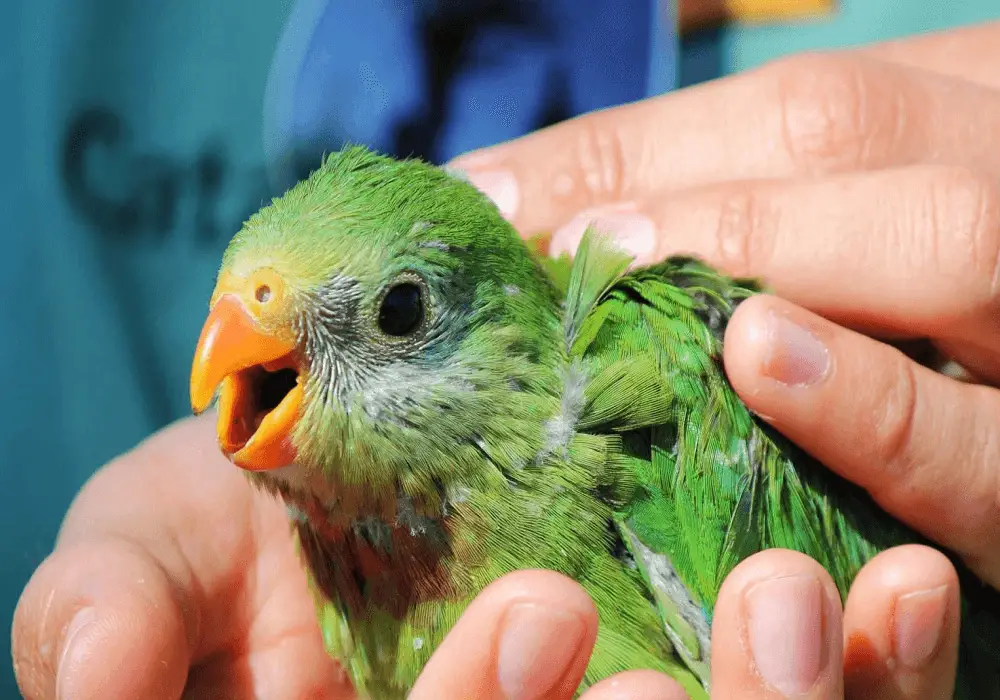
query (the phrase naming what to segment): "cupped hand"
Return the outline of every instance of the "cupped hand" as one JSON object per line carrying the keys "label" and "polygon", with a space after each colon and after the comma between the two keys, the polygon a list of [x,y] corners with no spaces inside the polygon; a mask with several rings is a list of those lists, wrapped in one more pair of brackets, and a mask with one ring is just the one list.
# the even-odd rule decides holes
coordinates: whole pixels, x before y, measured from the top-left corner
{"label": "cupped hand", "polygon": [[[1000,71],[1000,22],[866,48],[782,59],[769,66],[649,100],[587,115],[503,145],[458,158],[453,164],[490,195],[524,235],[552,231],[552,252],[573,251],[588,223],[611,234],[643,264],[677,253],[697,254],[731,274],[761,277],[781,299],[763,296],[746,303],[736,312],[726,336],[725,366],[734,385],[749,406],[837,472],[866,488],[883,508],[961,556],[986,581],[1000,588],[1000,392],[989,385],[1000,382]],[[927,339],[966,370],[962,381],[921,366],[892,346],[871,340]]]}
{"label": "cupped hand", "polygon": [[[27,700],[258,698],[262,700],[353,698],[347,679],[323,649],[310,598],[281,504],[256,490],[217,452],[211,414],[171,426],[101,470],[79,494],[66,519],[55,550],[32,577],[16,609],[12,645],[17,679]],[[748,559],[728,577],[715,610],[713,684],[715,697],[762,698],[807,687],[806,698],[841,698],[845,688],[857,697],[946,698],[954,680],[958,627],[958,586],[954,570],[942,555],[923,547],[903,547],[875,558],[858,577],[843,614],[832,581],[817,563],[797,553],[773,550]],[[596,635],[596,609],[581,587],[552,572],[524,571],[500,579],[475,600],[428,665],[410,697],[443,700],[568,700],[580,681]],[[589,690],[585,700],[680,698],[683,692],[667,678],[650,672],[632,672],[610,679]]]}
{"label": "cupped hand", "polygon": [[17,679],[27,700],[73,699],[130,700],[248,698],[283,700],[348,698],[348,687],[339,669],[324,652],[309,592],[293,545],[283,505],[251,487],[242,473],[221,457],[214,433],[214,414],[172,425],[99,471],[78,494],[64,522],[53,554],[39,567],[25,589],[15,614],[12,645]]}

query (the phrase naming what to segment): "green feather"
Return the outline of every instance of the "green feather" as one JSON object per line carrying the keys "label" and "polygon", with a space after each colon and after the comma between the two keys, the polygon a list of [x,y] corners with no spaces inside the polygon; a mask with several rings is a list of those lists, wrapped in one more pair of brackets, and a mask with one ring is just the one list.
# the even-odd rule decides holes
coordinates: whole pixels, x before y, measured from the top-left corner
{"label": "green feather", "polygon": [[[866,493],[826,470],[751,414],[729,385],[722,367],[722,339],[728,319],[741,301],[762,290],[754,281],[729,279],[697,260],[680,257],[632,271],[629,258],[592,230],[585,235],[575,259],[550,260],[536,256],[488,200],[469,184],[420,161],[397,161],[356,147],[329,156],[316,173],[249,219],[226,252],[222,269],[237,275],[266,265],[283,277],[294,299],[295,325],[302,346],[305,401],[293,438],[299,466],[250,478],[297,507],[294,528],[309,573],[326,646],[343,664],[364,699],[401,700],[432,653],[471,600],[490,582],[515,569],[546,567],[579,581],[597,604],[601,628],[580,690],[628,668],[653,668],[676,678],[695,699],[709,696],[711,614],[722,582],[740,561],[763,548],[784,547],[806,552],[829,570],[843,595],[862,565],[889,545],[924,541],[878,508]],[[963,581],[963,613],[958,698],[1000,698],[1000,596],[975,579],[956,559]],[[380,295],[399,279],[421,280],[427,314],[410,338],[390,338],[378,329]]]}

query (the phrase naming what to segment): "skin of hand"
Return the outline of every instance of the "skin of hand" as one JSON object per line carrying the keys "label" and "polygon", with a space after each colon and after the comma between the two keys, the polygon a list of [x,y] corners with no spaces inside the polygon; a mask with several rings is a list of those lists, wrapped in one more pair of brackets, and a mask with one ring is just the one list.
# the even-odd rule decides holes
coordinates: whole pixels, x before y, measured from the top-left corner
{"label": "skin of hand", "polygon": [[[68,513],[55,550],[30,580],[15,611],[13,642],[14,669],[26,700],[259,698],[263,700],[352,699],[344,674],[325,653],[282,504],[251,487],[243,475],[217,452],[211,413],[170,426],[99,471],[81,491]],[[936,551],[917,546],[892,549],[871,562],[858,579],[843,610],[830,577],[815,561],[795,552],[772,550],[749,558],[729,576],[717,603],[713,633],[713,697],[749,699],[783,697],[947,698],[955,675],[958,628],[958,585],[954,568]],[[581,586],[551,571],[521,571],[495,582],[475,600],[429,663],[410,697],[414,700],[569,700],[583,673],[596,635],[596,610]],[[677,684],[654,672],[631,672],[608,680],[587,691],[583,700],[672,700],[684,696]]]}
{"label": "skin of hand", "polygon": [[[765,294],[743,303],[732,319],[725,340],[725,366],[732,382],[749,407],[838,473],[867,489],[883,508],[958,555],[986,582],[1000,588],[1000,361],[1000,71],[1000,21],[857,49],[784,58],[764,67],[636,103],[586,115],[502,145],[462,156],[451,164],[484,190],[525,236],[552,231],[551,252],[573,251],[587,223],[611,234],[643,264],[677,253],[694,254],[732,274],[762,278],[780,299]],[[963,382],[920,365],[887,342],[926,340],[969,371]]]}

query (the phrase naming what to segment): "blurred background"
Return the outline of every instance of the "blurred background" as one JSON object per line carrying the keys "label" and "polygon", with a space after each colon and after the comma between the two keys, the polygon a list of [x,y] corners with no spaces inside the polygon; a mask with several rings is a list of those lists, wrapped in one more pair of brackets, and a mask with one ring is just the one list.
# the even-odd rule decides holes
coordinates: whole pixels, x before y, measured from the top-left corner
{"label": "blurred background", "polygon": [[[0,27],[0,213],[0,528],[0,623],[7,631],[19,591],[50,548],[71,498],[94,470],[172,420],[188,414],[187,373],[222,250],[245,218],[314,167],[321,153],[352,140],[398,156],[417,155],[440,164],[465,151],[502,141],[594,109],[625,103],[748,68],[795,51],[857,44],[998,17],[995,0],[384,0],[170,0],[3,0]],[[0,670],[0,698],[19,697],[8,662]],[[9,634],[0,641],[3,658],[9,659]]]}

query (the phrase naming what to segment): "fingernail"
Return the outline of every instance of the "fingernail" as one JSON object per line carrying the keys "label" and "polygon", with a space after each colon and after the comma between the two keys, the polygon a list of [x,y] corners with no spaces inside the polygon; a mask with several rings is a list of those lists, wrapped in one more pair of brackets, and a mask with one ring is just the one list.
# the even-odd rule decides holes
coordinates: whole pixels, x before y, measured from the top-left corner
{"label": "fingernail", "polygon": [[786,697],[794,697],[808,692],[815,684],[822,666],[823,646],[823,593],[819,580],[812,576],[796,575],[763,581],[752,586],[745,594],[747,635],[756,670],[766,684]]}
{"label": "fingernail", "polygon": [[500,641],[498,657],[498,680],[504,696],[509,700],[535,700],[546,696],[566,673],[568,666],[578,653],[584,637],[585,627],[583,620],[577,615],[532,603],[522,603],[516,605],[507,613]]}
{"label": "fingernail", "polygon": [[652,220],[645,216],[634,212],[610,212],[601,214],[594,213],[577,216],[554,234],[551,245],[552,255],[557,256],[564,253],[574,254],[586,229],[590,226],[600,233],[610,235],[621,249],[633,257],[637,264],[645,264],[652,261],[656,251],[656,228]]}
{"label": "fingernail", "polygon": [[465,176],[470,183],[491,199],[505,218],[511,219],[516,215],[520,202],[520,195],[518,183],[513,174],[506,171],[494,170],[493,171],[465,172]]}
{"label": "fingernail", "polygon": [[78,611],[67,627],[61,654],[57,667],[56,686],[56,692],[58,700],[71,700],[75,695],[72,684],[69,680],[72,671],[77,671],[82,668],[83,658],[88,650],[85,645],[77,643],[84,637],[84,633],[93,626],[97,618],[96,611],[89,606]]}
{"label": "fingernail", "polygon": [[767,347],[763,365],[764,375],[790,386],[807,386],[822,380],[829,370],[829,352],[823,343],[810,331],[796,324],[788,318],[773,311],[769,312],[767,324]]}
{"label": "fingernail", "polygon": [[902,664],[912,669],[919,669],[926,665],[937,651],[944,624],[948,599],[948,586],[944,585],[937,588],[912,593],[900,596],[896,602],[894,614],[895,642],[897,660]]}

